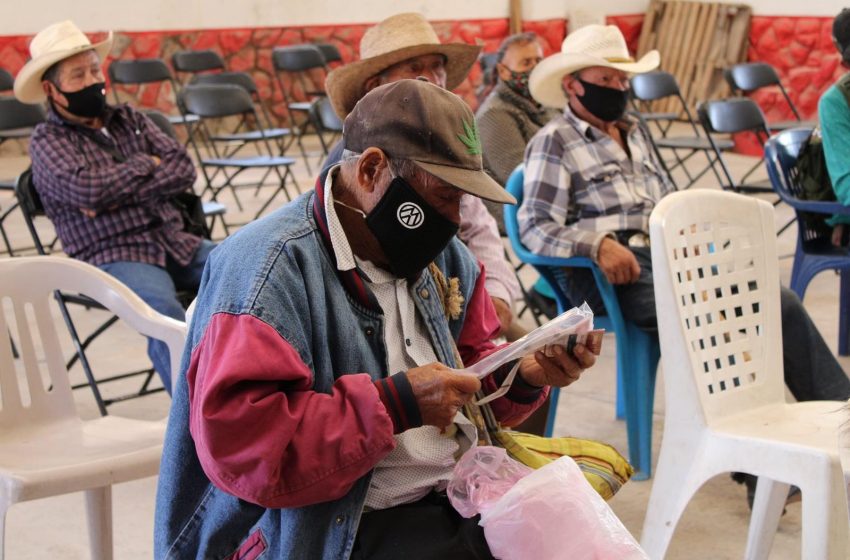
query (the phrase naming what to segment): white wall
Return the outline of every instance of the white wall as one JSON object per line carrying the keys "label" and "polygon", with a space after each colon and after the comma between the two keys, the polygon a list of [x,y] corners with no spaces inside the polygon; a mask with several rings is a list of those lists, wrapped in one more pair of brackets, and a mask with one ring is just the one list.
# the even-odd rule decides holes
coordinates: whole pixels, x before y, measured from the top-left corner
{"label": "white wall", "polygon": [[[149,30],[294,26],[321,24],[365,23],[378,21],[391,14],[406,11],[420,11],[432,20],[486,19],[508,17],[509,0],[111,0],[31,0],[18,4],[16,0],[0,0],[0,35],[22,35],[33,34],[50,23],[64,19],[72,19],[86,31],[118,30],[137,31]],[[833,16],[844,7],[846,0],[816,0],[808,2],[797,0],[748,0],[757,15],[796,15]],[[523,18],[531,20],[567,17],[571,5],[588,12],[588,3],[571,0],[523,0]],[[649,0],[595,0],[590,9],[604,15],[632,14],[645,12]]]}

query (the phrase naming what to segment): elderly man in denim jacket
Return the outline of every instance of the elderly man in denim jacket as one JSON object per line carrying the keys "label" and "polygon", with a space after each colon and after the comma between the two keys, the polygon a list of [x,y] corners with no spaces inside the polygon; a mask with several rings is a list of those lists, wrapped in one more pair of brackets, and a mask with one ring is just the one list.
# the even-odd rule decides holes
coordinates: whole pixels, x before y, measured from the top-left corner
{"label": "elderly man in denim jacket", "polygon": [[[456,236],[461,198],[465,193],[507,203],[512,198],[483,171],[473,115],[461,98],[425,81],[403,80],[376,88],[364,97],[345,121],[343,161],[319,178],[316,188],[275,213],[240,230],[213,252],[205,271],[168,426],[157,501],[156,556],[162,558],[295,558],[490,558],[490,554],[476,519],[463,519],[448,504],[444,492],[456,460],[478,440],[476,427],[460,410],[477,390],[492,394],[514,364],[505,364],[482,381],[451,369],[474,363],[495,349],[490,340],[500,325],[484,286],[483,270]],[[581,345],[572,356],[562,349],[550,359],[540,353],[522,358],[511,391],[491,403],[496,417],[507,427],[521,421],[545,399],[550,385],[567,386],[596,359]]]}

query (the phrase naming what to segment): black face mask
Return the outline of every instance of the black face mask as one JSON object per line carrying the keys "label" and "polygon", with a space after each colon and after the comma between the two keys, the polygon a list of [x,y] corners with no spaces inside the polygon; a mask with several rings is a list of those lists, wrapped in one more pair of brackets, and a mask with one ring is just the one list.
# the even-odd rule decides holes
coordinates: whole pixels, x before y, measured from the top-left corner
{"label": "black face mask", "polygon": [[432,262],[444,249],[458,230],[458,226],[443,216],[423,199],[403,178],[397,177],[392,180],[387,191],[375,207],[366,217],[366,225],[375,236],[389,261],[392,272],[400,278],[409,278],[415,276]]}
{"label": "black face mask", "polygon": [[629,97],[629,90],[622,91],[618,89],[601,86],[578,79],[585,91],[584,95],[576,97],[582,104],[592,115],[605,122],[613,122],[619,120],[624,115]]}
{"label": "black face mask", "polygon": [[100,116],[104,111],[106,107],[105,84],[104,82],[94,84],[75,92],[67,92],[63,91],[57,87],[59,91],[67,99],[68,107],[62,107],[72,114],[80,117],[89,118],[94,118]]}

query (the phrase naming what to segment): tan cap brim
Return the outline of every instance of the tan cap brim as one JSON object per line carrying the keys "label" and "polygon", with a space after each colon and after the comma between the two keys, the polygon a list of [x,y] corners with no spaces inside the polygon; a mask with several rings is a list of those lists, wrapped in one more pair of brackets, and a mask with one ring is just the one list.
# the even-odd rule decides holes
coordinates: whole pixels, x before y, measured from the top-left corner
{"label": "tan cap brim", "polygon": [[474,45],[453,43],[449,44],[427,44],[408,47],[377,56],[353,62],[337,68],[330,72],[326,80],[326,90],[336,113],[342,120],[348,115],[359,100],[365,94],[364,87],[366,81],[386,69],[405,60],[419,56],[431,54],[443,54],[446,58],[446,89],[452,90],[462,83],[477,60],[481,47]]}
{"label": "tan cap brim", "polygon": [[485,172],[481,170],[468,169],[425,162],[418,160],[413,160],[417,166],[457,188],[480,198],[499,203],[516,204],[516,199],[511,195]]}

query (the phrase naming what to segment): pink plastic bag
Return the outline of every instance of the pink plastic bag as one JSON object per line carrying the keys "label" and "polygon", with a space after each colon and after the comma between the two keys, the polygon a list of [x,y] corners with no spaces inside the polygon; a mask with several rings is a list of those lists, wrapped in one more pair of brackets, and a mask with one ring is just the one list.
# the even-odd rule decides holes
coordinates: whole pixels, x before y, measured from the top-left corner
{"label": "pink plastic bag", "polygon": [[498,501],[485,503],[481,512],[481,521],[487,541],[493,555],[500,560],[550,559],[591,560],[648,560],[647,556],[600,495],[588,483],[577,464],[569,457],[564,456],[518,480]]}
{"label": "pink plastic bag", "polygon": [[508,456],[505,449],[491,446],[479,446],[470,450],[462,456],[455,467],[452,479],[447,486],[447,495],[454,508],[464,517],[469,518],[483,511],[499,499],[520,479],[534,471]]}

